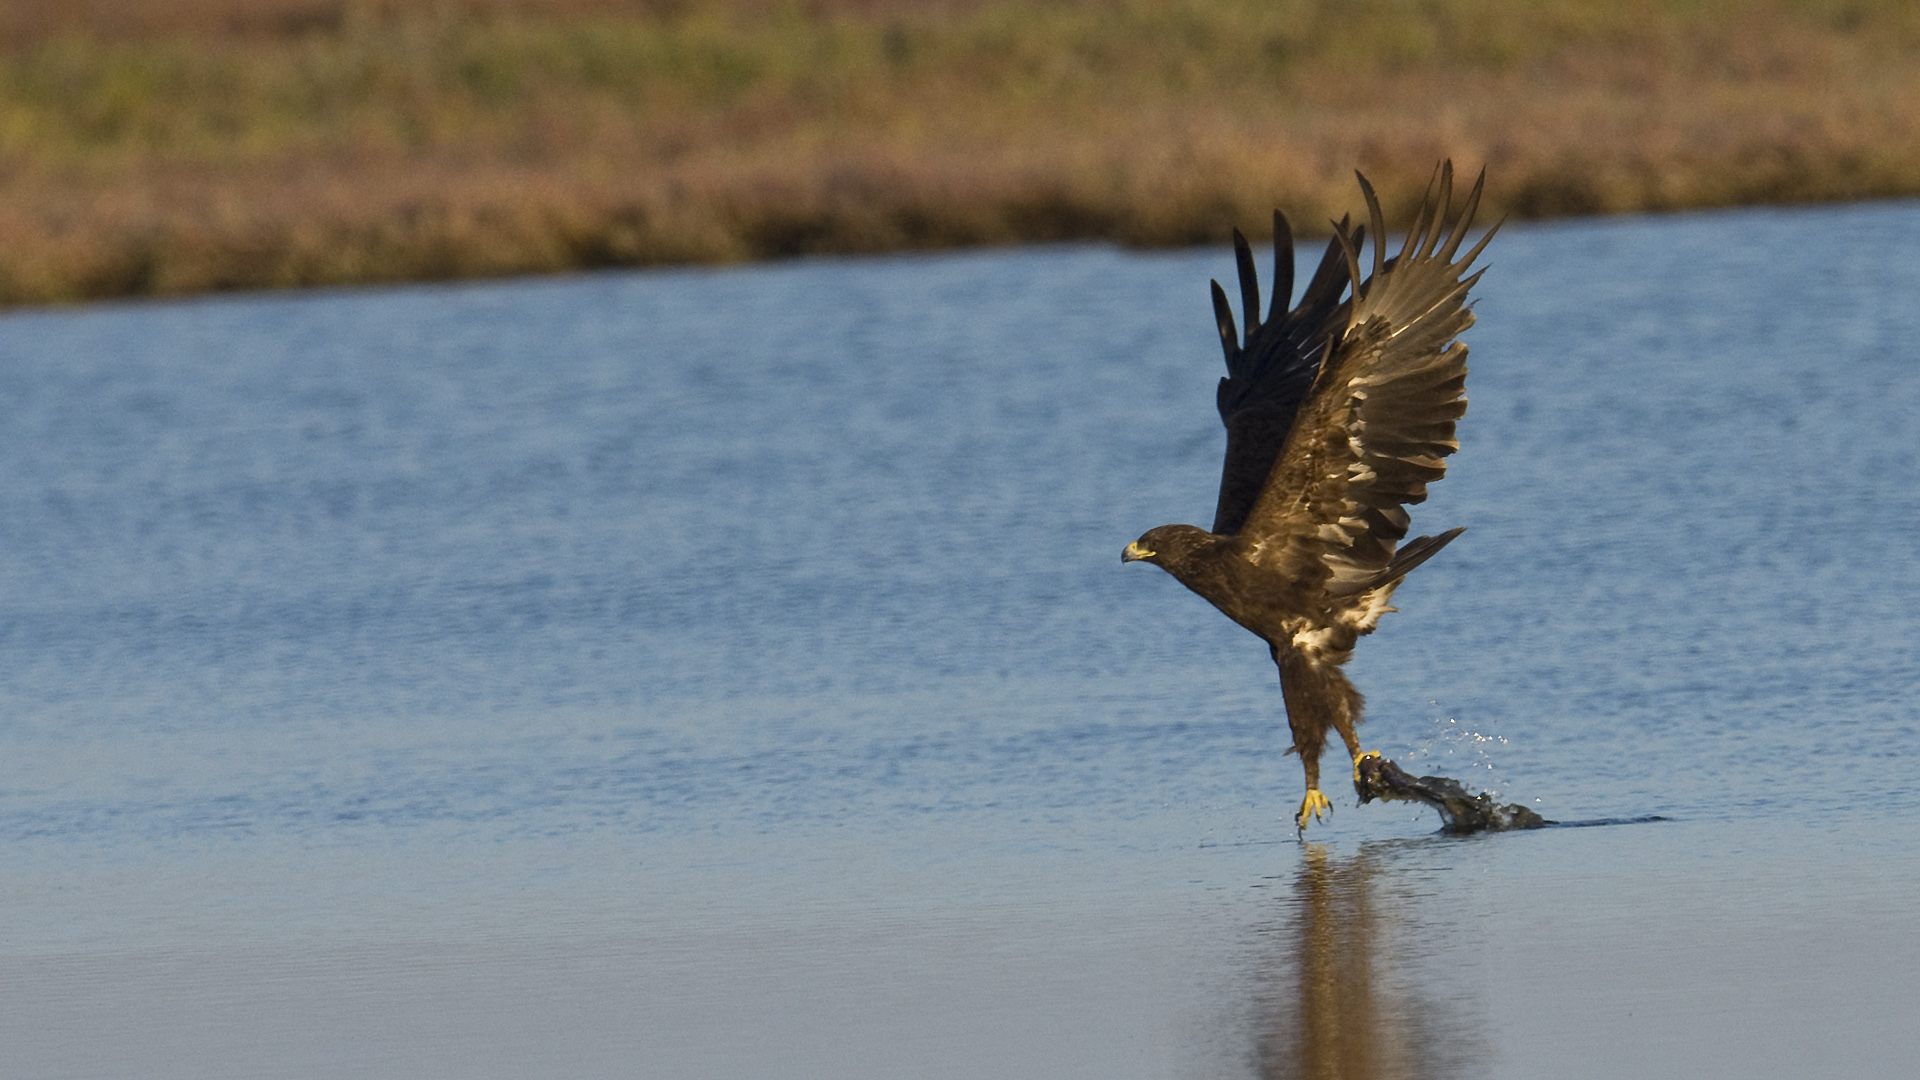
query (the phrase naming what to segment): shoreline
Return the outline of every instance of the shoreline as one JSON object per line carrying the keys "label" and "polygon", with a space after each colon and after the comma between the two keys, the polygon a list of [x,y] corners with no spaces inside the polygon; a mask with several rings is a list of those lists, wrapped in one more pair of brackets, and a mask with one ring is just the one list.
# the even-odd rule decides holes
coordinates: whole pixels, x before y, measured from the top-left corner
{"label": "shoreline", "polygon": [[[1468,174],[1488,167],[1485,220],[1893,198],[1920,194],[1920,14],[1883,1],[1837,6],[1810,0],[1730,0],[1690,5],[1644,2],[1597,14],[1577,4],[1487,0],[1398,3],[1083,0],[1021,5],[1005,0],[822,0],[810,5],[748,0],[621,6],[609,0],[268,0],[198,0],[173,7],[133,0],[101,9],[145,14],[137,34],[103,23],[51,23],[0,48],[0,306],[287,287],[484,278],[581,270],[1077,241],[1160,248],[1223,241],[1234,226],[1260,239],[1276,206],[1309,238],[1358,205],[1351,171],[1367,171],[1391,216],[1415,200],[1441,157]],[[279,18],[265,29],[216,17],[258,8]]]}

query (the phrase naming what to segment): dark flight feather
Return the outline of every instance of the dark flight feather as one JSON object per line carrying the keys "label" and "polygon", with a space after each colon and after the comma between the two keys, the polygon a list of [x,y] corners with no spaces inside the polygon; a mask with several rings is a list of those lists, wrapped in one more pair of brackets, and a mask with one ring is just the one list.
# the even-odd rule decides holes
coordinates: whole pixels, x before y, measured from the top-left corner
{"label": "dark flight feather", "polygon": [[[1237,229],[1235,246],[1247,331],[1242,345],[1225,292],[1216,280],[1212,285],[1212,297],[1228,370],[1216,393],[1217,407],[1227,432],[1227,446],[1212,532],[1219,534],[1238,532],[1267,481],[1299,407],[1313,383],[1323,354],[1340,322],[1336,317],[1351,278],[1338,238],[1330,241],[1320,264],[1296,307],[1284,310],[1293,282],[1292,234],[1283,215],[1275,211],[1275,289],[1267,322],[1258,323],[1259,289],[1250,250]],[[1343,235],[1349,224],[1344,218],[1337,227]],[[1363,227],[1353,237],[1364,238]]]}

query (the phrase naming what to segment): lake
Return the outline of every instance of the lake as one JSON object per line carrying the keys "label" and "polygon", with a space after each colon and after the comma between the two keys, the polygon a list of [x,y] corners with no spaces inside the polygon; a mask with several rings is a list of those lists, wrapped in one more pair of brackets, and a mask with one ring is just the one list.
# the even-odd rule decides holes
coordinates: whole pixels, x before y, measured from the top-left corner
{"label": "lake", "polygon": [[1212,400],[1221,365],[1205,283],[1234,273],[1228,249],[1144,253],[1085,246],[114,305],[0,314],[0,1075],[43,1078],[1562,1077],[1900,1074],[1920,1052],[1920,705],[1920,203],[1894,203],[1510,225],[1487,251],[1459,451],[1413,528],[1469,530],[1410,579],[1349,670],[1370,701],[1363,740],[1412,771],[1445,773],[1569,824],[1665,819],[1451,839],[1406,804],[1356,806],[1328,758],[1333,820],[1293,837],[1301,784],[1266,648],[1155,568],[1119,565],[1120,548],[1152,525],[1210,521],[1222,439]]}

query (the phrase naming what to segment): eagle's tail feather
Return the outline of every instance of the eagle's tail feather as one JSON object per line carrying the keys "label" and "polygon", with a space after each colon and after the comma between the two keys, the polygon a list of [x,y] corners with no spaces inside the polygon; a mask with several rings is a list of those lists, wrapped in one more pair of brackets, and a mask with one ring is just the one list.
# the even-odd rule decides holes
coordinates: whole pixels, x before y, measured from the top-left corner
{"label": "eagle's tail feather", "polygon": [[1400,547],[1387,567],[1372,579],[1367,588],[1376,588],[1398,581],[1438,552],[1465,530],[1464,526],[1448,530],[1436,536],[1422,536],[1406,543]]}

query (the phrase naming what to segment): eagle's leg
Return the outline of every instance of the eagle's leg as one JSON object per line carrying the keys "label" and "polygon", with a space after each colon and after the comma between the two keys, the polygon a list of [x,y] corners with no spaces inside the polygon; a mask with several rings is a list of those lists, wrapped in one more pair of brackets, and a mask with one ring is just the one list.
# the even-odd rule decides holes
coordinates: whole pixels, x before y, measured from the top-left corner
{"label": "eagle's leg", "polygon": [[1365,699],[1339,669],[1328,669],[1327,674],[1345,693],[1339,696],[1340,701],[1334,710],[1334,724],[1341,736],[1352,761],[1352,777],[1357,793],[1361,788],[1361,763],[1365,758],[1381,756],[1377,751],[1363,751],[1356,731]]}
{"label": "eagle's leg", "polygon": [[1269,645],[1280,674],[1281,688],[1294,741],[1293,750],[1301,756],[1308,791],[1295,817],[1297,828],[1303,833],[1309,820],[1320,820],[1323,813],[1331,814],[1331,804],[1319,788],[1319,765],[1329,725],[1339,733],[1352,760],[1357,789],[1360,761],[1370,754],[1361,749],[1356,727],[1362,715],[1363,697],[1335,664],[1313,658],[1298,649]]}
{"label": "eagle's leg", "polygon": [[1303,835],[1309,820],[1322,820],[1331,813],[1331,804],[1319,788],[1319,766],[1331,714],[1326,708],[1321,681],[1306,659],[1295,649],[1270,644],[1270,650],[1279,672],[1283,701],[1293,739],[1292,751],[1300,756],[1306,787],[1305,797],[1295,816],[1296,828]]}

